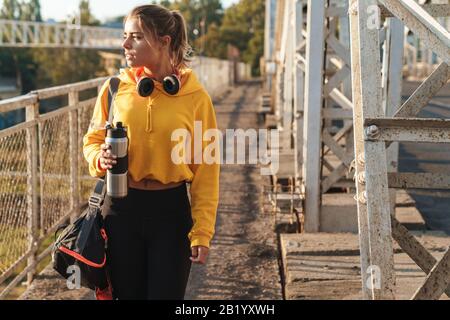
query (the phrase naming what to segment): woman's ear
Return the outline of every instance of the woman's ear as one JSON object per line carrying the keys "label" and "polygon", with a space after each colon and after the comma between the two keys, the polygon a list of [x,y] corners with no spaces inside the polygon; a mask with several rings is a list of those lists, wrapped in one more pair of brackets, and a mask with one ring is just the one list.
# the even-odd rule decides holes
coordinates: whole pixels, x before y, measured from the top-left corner
{"label": "woman's ear", "polygon": [[162,37],[163,48],[164,47],[170,47],[171,41],[171,37],[168,35],[166,35]]}

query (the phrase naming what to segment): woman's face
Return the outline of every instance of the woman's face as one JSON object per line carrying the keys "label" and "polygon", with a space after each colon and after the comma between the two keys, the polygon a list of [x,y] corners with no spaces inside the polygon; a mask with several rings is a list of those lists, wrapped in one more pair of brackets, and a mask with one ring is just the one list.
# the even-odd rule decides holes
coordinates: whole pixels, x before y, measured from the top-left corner
{"label": "woman's face", "polygon": [[127,63],[129,67],[143,67],[141,66],[149,67],[151,70],[158,65],[163,57],[164,49],[163,44],[155,40],[149,35],[145,35],[141,27],[137,18],[131,18],[126,21],[124,28],[124,33],[122,47],[123,47]]}

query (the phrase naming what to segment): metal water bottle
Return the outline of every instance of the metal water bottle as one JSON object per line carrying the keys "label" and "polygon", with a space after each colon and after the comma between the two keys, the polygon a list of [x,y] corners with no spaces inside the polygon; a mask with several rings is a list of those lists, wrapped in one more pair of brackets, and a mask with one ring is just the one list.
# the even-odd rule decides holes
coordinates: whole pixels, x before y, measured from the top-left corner
{"label": "metal water bottle", "polygon": [[112,154],[117,156],[116,160],[117,162],[112,168],[107,170],[107,195],[116,198],[122,198],[127,196],[128,190],[128,153],[128,145],[127,128],[123,126],[123,122],[117,122],[115,128],[110,124],[106,125],[107,134],[105,140],[107,144],[111,145],[111,150]]}

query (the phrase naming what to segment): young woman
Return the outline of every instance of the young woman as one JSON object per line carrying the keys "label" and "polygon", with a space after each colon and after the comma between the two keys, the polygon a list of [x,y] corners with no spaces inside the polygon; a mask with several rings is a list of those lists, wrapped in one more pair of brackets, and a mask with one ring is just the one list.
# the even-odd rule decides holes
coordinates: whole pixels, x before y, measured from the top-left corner
{"label": "young woman", "polygon": [[[187,67],[189,50],[185,20],[178,11],[171,11],[159,5],[145,5],[137,7],[125,18],[123,46],[128,66],[119,76],[120,83],[114,104],[114,124],[120,121],[126,126],[129,141],[128,154],[128,195],[124,198],[113,198],[106,196],[103,208],[105,226],[108,237],[107,260],[114,299],[183,299],[192,262],[202,264],[206,262],[215,224],[218,201],[219,177],[219,163],[208,164],[199,160],[191,145],[191,161],[173,161],[172,152],[178,141],[172,141],[172,133],[178,129],[187,130],[194,141],[194,126],[201,122],[202,132],[217,128],[214,108],[208,94],[199,82],[193,71]],[[83,140],[83,152],[88,164],[91,176],[101,177],[116,164],[116,155],[111,154],[110,146],[105,144],[105,123],[107,118],[109,80],[105,82],[99,94],[93,114],[91,125]],[[154,85],[152,93],[142,91],[136,87],[142,78],[149,78]],[[162,84],[168,79],[172,79],[168,88]],[[200,148],[203,152],[207,142],[202,141]],[[190,183],[189,200],[186,183]],[[173,87],[179,79],[179,90]]]}

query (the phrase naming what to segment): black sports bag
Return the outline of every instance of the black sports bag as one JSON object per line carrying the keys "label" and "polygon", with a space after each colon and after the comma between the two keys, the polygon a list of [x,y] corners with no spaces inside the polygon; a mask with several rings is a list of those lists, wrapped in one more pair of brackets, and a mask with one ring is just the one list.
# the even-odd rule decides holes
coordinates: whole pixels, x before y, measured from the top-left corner
{"label": "black sports bag", "polygon": [[93,290],[97,288],[103,289],[108,286],[106,266],[106,254],[105,250],[107,238],[106,233],[103,227],[103,219],[100,209],[89,206],[75,222],[67,226],[61,226],[65,229],[60,233],[55,242],[52,253],[53,268],[61,275],[65,278],[70,277],[75,269],[68,269],[74,266],[78,268],[79,283],[82,287],[87,287]]}
{"label": "black sports bag", "polygon": [[[104,179],[99,179],[89,200],[89,204],[77,220],[69,225],[61,225],[55,233],[55,242],[52,249],[52,256],[53,268],[62,276],[67,279],[73,275],[79,278],[79,285],[94,290],[98,289],[102,290],[108,287],[108,277],[106,265],[106,254],[107,236],[103,224],[103,218],[101,213],[101,209],[106,191],[106,178]],[[112,124],[114,100],[120,81],[117,77],[111,77],[108,95],[109,122]],[[63,229],[63,230],[56,238],[56,234]],[[75,272],[79,271],[78,276]]]}

